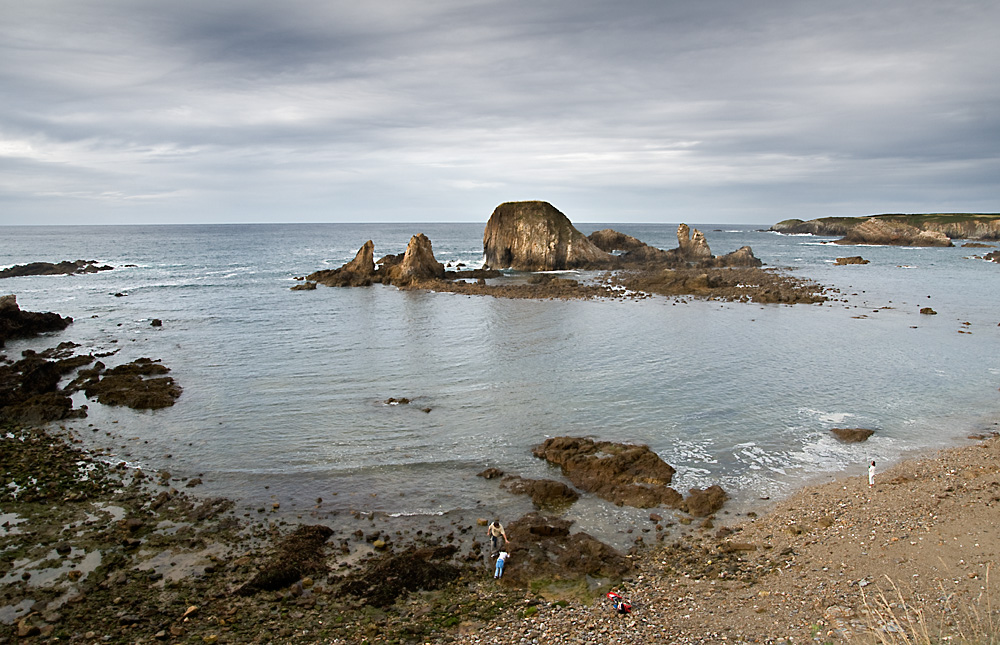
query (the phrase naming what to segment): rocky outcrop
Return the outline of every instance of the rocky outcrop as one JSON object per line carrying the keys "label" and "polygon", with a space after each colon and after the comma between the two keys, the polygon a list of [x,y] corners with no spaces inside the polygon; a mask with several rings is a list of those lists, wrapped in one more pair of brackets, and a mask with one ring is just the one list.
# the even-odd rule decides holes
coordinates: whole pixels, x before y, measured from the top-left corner
{"label": "rocky outcrop", "polygon": [[483,239],[485,265],[490,268],[530,271],[542,271],[611,266],[613,257],[599,248],[574,227],[566,216],[547,202],[541,201],[506,202],[495,209],[486,226]]}
{"label": "rocky outcrop", "polygon": [[849,257],[837,257],[834,263],[836,266],[849,265],[862,265],[867,264],[870,262],[860,256],[851,256]]}
{"label": "rocky outcrop", "polygon": [[834,217],[822,218],[805,221],[798,219],[785,220],[772,226],[771,231],[787,234],[807,234],[836,237],[847,236],[850,231],[866,221],[872,220],[909,225],[924,231],[940,233],[950,239],[1000,240],[1000,214],[964,213],[945,213],[943,214],[885,214],[868,217]]}
{"label": "rocky outcrop", "polygon": [[159,362],[146,358],[140,358],[132,362],[109,369],[99,361],[93,368],[81,370],[78,376],[67,389],[82,390],[88,398],[95,398],[104,405],[125,406],[135,409],[157,409],[172,406],[183,390],[174,382],[173,378],[165,375],[171,370]]}
{"label": "rocky outcrop", "polygon": [[[376,271],[374,260],[374,243],[369,239],[359,250],[354,259],[337,269],[323,270],[315,272],[306,277],[305,285],[318,283],[333,287],[345,287],[368,286],[373,283]],[[292,289],[309,289],[309,287],[298,285]]]}
{"label": "rocky outcrop", "polygon": [[5,345],[6,340],[14,338],[22,338],[36,336],[43,333],[63,330],[74,321],[71,317],[63,317],[55,313],[49,312],[44,313],[23,311],[18,306],[15,295],[0,296],[0,348]]}
{"label": "rocky outcrop", "polygon": [[35,262],[23,265],[17,265],[0,271],[0,279],[4,278],[46,275],[66,275],[92,273],[103,271],[112,270],[112,266],[98,266],[95,260],[78,260],[74,261],[62,261],[58,263],[42,262]]}
{"label": "rocky outcrop", "polygon": [[433,254],[431,241],[423,234],[419,234],[412,237],[408,244],[402,259],[399,263],[387,268],[383,266],[380,270],[386,272],[382,282],[401,286],[407,286],[424,281],[444,279],[445,273],[444,266],[436,260]]}
{"label": "rocky outcrop", "polygon": [[547,440],[533,450],[533,455],[561,467],[562,473],[577,487],[619,505],[647,508],[663,505],[676,508],[682,503],[682,496],[668,485],[676,471],[647,446],[594,441],[586,438],[556,437]]}
{"label": "rocky outcrop", "polygon": [[[317,271],[305,277],[306,284],[312,282],[334,287],[369,286],[375,283],[389,284],[402,287],[417,286],[426,282],[443,279],[445,275],[445,267],[434,258],[431,241],[422,233],[412,237],[404,253],[397,255],[389,255],[382,258],[376,267],[374,259],[374,244],[370,239],[359,250],[354,259],[337,269]],[[308,289],[301,285],[297,285],[291,289]]]}
{"label": "rocky outcrop", "polygon": [[696,229],[692,232],[686,223],[678,226],[677,234],[678,244],[678,256],[685,261],[692,263],[700,263],[713,258],[711,251],[704,235],[700,230]]}
{"label": "rocky outcrop", "polygon": [[861,244],[926,247],[949,247],[953,245],[950,239],[941,232],[925,230],[904,223],[886,220],[880,220],[872,218],[851,228],[843,238],[834,242],[838,244],[847,245]]}
{"label": "rocky outcrop", "polygon": [[838,440],[844,443],[857,443],[865,441],[874,434],[874,430],[861,428],[834,428],[830,431]]}
{"label": "rocky outcrop", "polygon": [[995,251],[985,255],[984,258],[985,260],[996,263],[1000,263],[1000,251]]}
{"label": "rocky outcrop", "polygon": [[804,221],[800,219],[790,219],[779,222],[770,227],[770,231],[791,235],[812,235],[833,237],[846,235],[848,231],[862,221],[862,218],[846,217],[827,217]]}
{"label": "rocky outcrop", "polygon": [[632,251],[647,246],[644,242],[632,236],[627,235],[611,229],[602,229],[589,234],[588,239],[600,249],[608,253],[616,251]]}

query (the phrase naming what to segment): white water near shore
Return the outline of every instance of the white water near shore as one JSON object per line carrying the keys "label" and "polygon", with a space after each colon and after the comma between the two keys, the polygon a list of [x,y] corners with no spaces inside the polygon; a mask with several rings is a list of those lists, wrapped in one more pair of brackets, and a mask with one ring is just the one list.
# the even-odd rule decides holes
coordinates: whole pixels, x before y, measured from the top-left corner
{"label": "white water near shore", "polygon": [[[677,490],[719,483],[733,495],[733,511],[783,495],[809,481],[859,469],[871,459],[888,464],[910,451],[946,445],[996,426],[1000,372],[1000,313],[992,296],[1000,267],[967,257],[982,250],[831,246],[820,238],[759,233],[754,227],[700,226],[716,255],[749,244],[768,267],[797,267],[793,273],[839,289],[827,305],[777,306],[659,298],[636,301],[527,301],[401,291],[388,287],[291,292],[294,277],[347,262],[367,238],[376,241],[376,256],[401,252],[411,234],[427,233],[439,261],[479,266],[483,224],[369,225],[326,225],[6,228],[0,266],[83,258],[113,265],[115,270],[91,275],[18,278],[0,281],[0,292],[16,294],[22,309],[71,315],[76,321],[63,333],[44,339],[8,342],[7,356],[69,339],[94,352],[117,351],[109,365],[145,356],[164,361],[185,392],[176,406],[152,413],[108,408],[92,402],[88,419],[67,424],[94,446],[148,470],[167,469],[177,477],[202,477],[200,493],[231,497],[251,509],[281,503],[278,515],[327,517],[353,509],[432,518],[445,514],[518,516],[531,506],[475,475],[489,465],[527,477],[559,478],[559,472],[531,456],[531,448],[549,436],[573,434],[648,444],[678,470]],[[580,528],[604,537],[632,524],[643,514],[585,498],[569,512]],[[664,249],[676,246],[676,225],[614,225],[618,229]],[[870,427],[877,433],[865,444],[842,445],[828,433],[832,427]],[[833,266],[835,257],[862,254],[869,265]],[[389,397],[412,399],[408,406],[384,405]],[[938,316],[918,314],[929,305]]]}

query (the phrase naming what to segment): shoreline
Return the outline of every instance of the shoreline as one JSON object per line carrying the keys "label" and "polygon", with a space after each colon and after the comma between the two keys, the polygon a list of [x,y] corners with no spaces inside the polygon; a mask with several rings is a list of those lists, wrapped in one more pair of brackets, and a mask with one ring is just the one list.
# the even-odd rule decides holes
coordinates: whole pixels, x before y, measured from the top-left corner
{"label": "shoreline", "polygon": [[[11,642],[18,633],[81,642],[111,636],[106,642],[180,642],[198,635],[206,642],[330,642],[354,642],[359,633],[371,635],[373,642],[512,643],[524,638],[560,643],[586,635],[589,642],[644,643],[652,636],[677,643],[742,642],[800,642],[822,633],[827,642],[849,642],[884,626],[871,599],[879,594],[898,594],[945,634],[973,628],[943,601],[934,586],[949,582],[947,599],[978,610],[995,592],[988,586],[988,571],[1000,553],[1000,539],[989,534],[1000,510],[1000,438],[992,437],[972,444],[922,452],[879,472],[874,489],[869,490],[863,472],[804,487],[784,499],[771,501],[753,517],[717,515],[713,524],[693,523],[677,535],[628,555],[636,568],[618,588],[636,607],[631,615],[617,616],[602,597],[607,588],[552,584],[530,590],[498,586],[475,564],[438,591],[416,592],[394,606],[374,612],[333,594],[335,575],[364,567],[364,559],[374,552],[369,515],[360,512],[353,518],[363,536],[339,535],[325,545],[329,577],[235,601],[230,594],[273,551],[293,525],[262,518],[241,519],[226,500],[201,499],[123,472],[93,479],[104,490],[75,501],[73,491],[63,490],[65,510],[4,499],[2,541],[5,552],[25,555],[4,566],[2,588],[0,642]],[[449,544],[466,536],[445,535],[448,524],[404,534],[380,530],[401,548]],[[32,567],[26,541],[45,543],[51,533],[52,558],[34,571],[34,579],[51,579],[54,590],[42,592],[20,577]],[[182,613],[194,605],[231,618],[178,618],[167,599]],[[45,454],[52,463],[80,458],[71,444]],[[134,585],[144,587],[133,599],[124,593]],[[315,627],[331,621],[335,625],[325,632]],[[65,534],[74,526],[79,544]],[[91,505],[83,515],[72,507]],[[282,620],[262,620],[276,612]],[[481,527],[470,527],[473,541]]]}

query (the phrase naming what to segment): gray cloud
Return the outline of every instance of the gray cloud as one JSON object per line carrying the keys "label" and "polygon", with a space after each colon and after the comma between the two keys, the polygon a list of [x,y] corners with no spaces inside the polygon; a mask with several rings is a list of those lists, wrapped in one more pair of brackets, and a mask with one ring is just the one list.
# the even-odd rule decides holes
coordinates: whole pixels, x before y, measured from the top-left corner
{"label": "gray cloud", "polygon": [[0,223],[241,221],[484,220],[501,200],[548,199],[578,221],[770,222],[785,218],[900,211],[997,211],[1000,48],[992,32],[1000,17],[997,3],[900,0],[831,3],[807,1],[598,2],[591,0],[535,2],[444,0],[425,2],[170,2],[38,0],[28,3],[4,2],[0,24],[0,205]]}

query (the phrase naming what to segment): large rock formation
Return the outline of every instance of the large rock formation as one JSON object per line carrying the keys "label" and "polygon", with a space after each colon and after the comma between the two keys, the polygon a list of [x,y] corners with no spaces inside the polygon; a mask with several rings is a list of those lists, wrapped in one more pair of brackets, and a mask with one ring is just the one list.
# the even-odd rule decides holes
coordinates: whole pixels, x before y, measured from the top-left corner
{"label": "large rock formation", "polygon": [[859,224],[848,231],[844,238],[834,242],[841,245],[864,244],[904,246],[953,247],[951,240],[944,234],[938,231],[923,230],[905,223],[872,218]]}
{"label": "large rock formation", "polygon": [[486,266],[495,269],[510,269],[530,271],[563,270],[577,268],[593,268],[599,266],[609,266],[613,260],[612,256],[599,248],[574,227],[566,216],[546,201],[525,201],[501,203],[493,212],[485,228],[483,241]]}
{"label": "large rock formation", "polygon": [[400,286],[406,286],[423,281],[444,279],[445,273],[444,266],[436,260],[433,254],[431,241],[423,234],[419,234],[412,237],[407,246],[406,250],[400,263],[390,267],[383,267],[386,273],[383,282]]}

